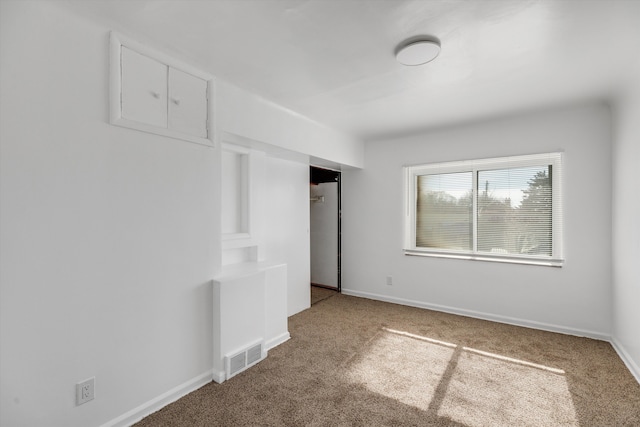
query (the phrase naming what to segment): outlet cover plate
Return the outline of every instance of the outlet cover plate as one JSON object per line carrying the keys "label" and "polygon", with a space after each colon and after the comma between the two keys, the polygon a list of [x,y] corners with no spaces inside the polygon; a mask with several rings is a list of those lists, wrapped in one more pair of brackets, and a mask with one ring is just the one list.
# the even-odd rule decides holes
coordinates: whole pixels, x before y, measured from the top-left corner
{"label": "outlet cover plate", "polygon": [[76,406],[83,404],[89,401],[94,399],[95,393],[95,376],[76,384]]}

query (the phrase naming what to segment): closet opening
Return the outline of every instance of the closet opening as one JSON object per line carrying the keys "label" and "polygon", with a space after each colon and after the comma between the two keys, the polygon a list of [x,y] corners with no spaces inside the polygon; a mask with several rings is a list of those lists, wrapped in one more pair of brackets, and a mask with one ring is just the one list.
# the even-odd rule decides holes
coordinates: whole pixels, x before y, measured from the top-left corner
{"label": "closet opening", "polygon": [[340,292],[341,288],[341,175],[340,171],[311,166],[310,171],[310,262],[312,294],[312,301],[323,295],[331,296],[333,294],[322,291],[327,290]]}

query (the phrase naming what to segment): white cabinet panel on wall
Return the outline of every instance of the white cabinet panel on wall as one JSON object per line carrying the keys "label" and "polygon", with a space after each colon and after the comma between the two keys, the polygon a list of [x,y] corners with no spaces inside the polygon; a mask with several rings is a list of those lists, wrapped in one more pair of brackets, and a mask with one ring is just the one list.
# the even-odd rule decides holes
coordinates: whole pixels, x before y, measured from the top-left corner
{"label": "white cabinet panel on wall", "polygon": [[213,116],[212,112],[213,86],[213,77],[197,69],[116,33],[111,32],[111,47],[110,94],[111,101],[110,118],[112,124],[142,131],[213,146]]}
{"label": "white cabinet panel on wall", "polygon": [[169,66],[168,75],[168,87],[169,93],[168,116],[168,128],[176,131],[200,137],[207,138],[207,81]]}
{"label": "white cabinet panel on wall", "polygon": [[121,98],[122,118],[159,127],[166,127],[167,121],[167,66],[153,59],[122,46],[122,83]]}

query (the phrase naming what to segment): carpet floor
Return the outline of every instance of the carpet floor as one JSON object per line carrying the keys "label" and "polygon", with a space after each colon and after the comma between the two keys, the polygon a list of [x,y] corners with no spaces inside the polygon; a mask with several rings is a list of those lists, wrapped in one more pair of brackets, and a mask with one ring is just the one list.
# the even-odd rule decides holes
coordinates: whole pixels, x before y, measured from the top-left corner
{"label": "carpet floor", "polygon": [[333,296],[338,292],[336,290],[329,289],[317,286],[311,286],[311,305],[314,305],[319,302],[325,299],[329,298]]}
{"label": "carpet floor", "polygon": [[479,426],[640,426],[640,386],[625,366],[609,343],[353,297],[336,293],[289,319],[290,340],[271,350],[265,360],[222,384],[210,383],[143,419],[136,426]]}

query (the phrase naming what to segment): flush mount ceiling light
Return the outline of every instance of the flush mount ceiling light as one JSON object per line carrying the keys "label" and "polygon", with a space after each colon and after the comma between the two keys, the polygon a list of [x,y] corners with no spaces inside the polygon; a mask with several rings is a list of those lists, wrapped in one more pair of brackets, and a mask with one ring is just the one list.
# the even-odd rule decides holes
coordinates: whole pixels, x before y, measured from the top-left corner
{"label": "flush mount ceiling light", "polygon": [[399,48],[396,54],[396,58],[402,65],[412,66],[421,65],[429,62],[436,58],[440,52],[441,48],[439,42],[434,40],[419,40],[408,43]]}

